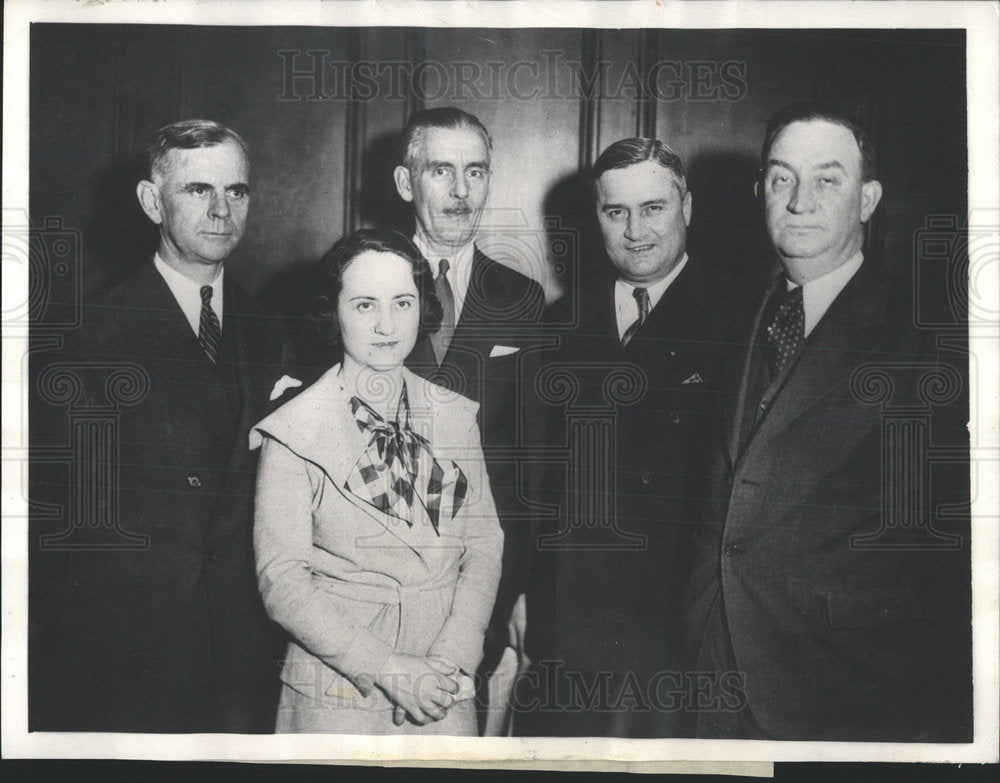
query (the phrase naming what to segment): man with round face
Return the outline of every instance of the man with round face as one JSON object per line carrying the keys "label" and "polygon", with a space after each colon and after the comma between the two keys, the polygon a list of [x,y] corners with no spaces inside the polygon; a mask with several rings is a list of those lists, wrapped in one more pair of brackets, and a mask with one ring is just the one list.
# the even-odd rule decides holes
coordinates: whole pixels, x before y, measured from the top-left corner
{"label": "man with round face", "polygon": [[[247,447],[248,428],[266,413],[269,392],[283,374],[284,337],[277,318],[248,297],[225,270],[225,263],[244,235],[249,205],[249,168],[245,142],[233,130],[209,120],[187,120],[159,129],[150,148],[150,170],[136,188],[141,209],[160,229],[159,247],[126,280],[84,305],[81,328],[68,335],[66,353],[78,373],[81,398],[115,414],[115,426],[92,450],[106,461],[77,474],[68,492],[115,499],[94,509],[81,508],[74,527],[93,532],[85,547],[39,547],[32,565],[39,577],[42,625],[38,635],[32,692],[35,728],[55,730],[167,732],[270,732],[276,712],[280,642],[266,617],[255,581],[251,535],[255,462]],[[122,377],[131,380],[130,395],[123,392]]]}
{"label": "man with round face", "polygon": [[850,128],[831,122],[817,119],[791,123],[777,134],[771,142],[763,182],[767,228],[775,248],[792,282],[801,285],[833,272],[854,257],[862,248],[864,224],[869,220],[881,197],[881,184],[875,179],[864,179],[862,153]]}
{"label": "man with round face", "polygon": [[705,675],[704,708],[692,716],[692,730],[704,738],[878,741],[968,741],[971,737],[967,535],[940,528],[931,510],[930,465],[914,439],[930,437],[933,406],[925,392],[927,381],[944,379],[952,358],[915,329],[894,291],[863,252],[864,228],[882,197],[871,139],[856,120],[836,107],[797,103],[778,111],[769,121],[761,156],[761,183],[767,229],[784,271],[738,326],[735,343],[743,347],[726,384],[734,396],[723,409],[711,459],[712,485],[692,546],[693,564],[684,610],[690,672]]}
{"label": "man with round face", "polygon": [[606,171],[596,180],[595,189],[597,215],[608,256],[622,280],[634,285],[648,285],[658,283],[667,277],[684,258],[686,231],[691,219],[692,197],[683,180],[673,171],[652,160],[645,160],[626,167]]}
{"label": "man with round face", "polygon": [[[726,275],[687,255],[686,242],[694,204],[680,157],[662,141],[632,137],[612,143],[597,159],[592,174],[595,213],[604,243],[594,254],[597,270],[567,302],[577,310],[555,320],[578,323],[551,361],[572,368],[580,393],[574,405],[614,415],[615,441],[599,447],[589,443],[585,454],[601,463],[571,465],[573,475],[603,477],[568,488],[559,498],[565,503],[559,548],[541,555],[528,604],[537,620],[528,630],[534,660],[557,660],[565,663],[566,681],[548,684],[569,699],[574,680],[598,683],[609,674],[611,710],[540,710],[519,716],[518,733],[544,735],[673,736],[676,732],[668,705],[628,697],[629,692],[655,693],[664,671],[674,671],[681,663],[676,627],[682,575],[686,567],[682,552],[705,472],[700,458],[709,434],[719,369],[728,343],[724,336],[742,295]],[[634,377],[638,372],[639,400],[609,400],[610,378]],[[572,437],[570,410],[557,407],[555,444]],[[591,509],[607,509],[606,514],[593,516]],[[542,683],[547,672],[535,672]]]}
{"label": "man with round face", "polygon": [[[490,258],[476,246],[475,238],[491,191],[493,142],[479,118],[456,108],[446,107],[419,111],[410,118],[402,134],[401,164],[393,172],[399,197],[413,205],[415,223],[414,242],[429,263],[445,316],[437,333],[419,339],[406,364],[411,370],[480,403],[480,421],[485,447],[526,448],[526,433],[535,434],[539,428],[525,424],[528,406],[518,410],[515,403],[531,393],[535,371],[524,368],[534,357],[521,353],[530,343],[533,329],[541,320],[546,301],[539,283]],[[513,460],[487,457],[487,465],[499,517],[505,534],[502,579],[486,642],[486,655],[477,681],[484,684],[510,643],[523,636],[524,603],[517,598],[526,588],[527,568],[534,546],[530,527],[524,520],[532,516],[524,503],[524,474]],[[506,692],[510,679],[503,686],[490,686],[490,693]],[[495,703],[490,715],[503,715],[503,705]],[[493,721],[484,727],[486,731],[499,730]]]}

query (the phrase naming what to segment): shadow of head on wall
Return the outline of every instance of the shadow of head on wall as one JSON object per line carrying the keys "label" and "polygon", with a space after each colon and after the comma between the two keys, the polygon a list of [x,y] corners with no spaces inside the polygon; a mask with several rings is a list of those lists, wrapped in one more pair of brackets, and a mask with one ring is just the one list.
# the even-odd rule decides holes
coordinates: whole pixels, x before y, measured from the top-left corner
{"label": "shadow of head on wall", "polygon": [[137,152],[124,159],[109,162],[99,168],[95,175],[92,193],[93,211],[84,233],[83,253],[85,273],[84,278],[84,294],[89,295],[104,290],[125,277],[150,258],[158,245],[159,231],[143,212],[136,194],[137,183],[149,177],[146,152]]}
{"label": "shadow of head on wall", "polygon": [[554,250],[550,255],[553,266],[551,270],[552,287],[565,296],[582,286],[595,275],[601,273],[606,262],[603,252],[603,242],[596,221],[592,189],[586,172],[577,172],[557,180],[548,191],[543,201],[543,213],[545,217],[548,246],[555,249],[566,247],[566,252],[559,253]]}
{"label": "shadow of head on wall", "polygon": [[393,174],[395,167],[401,163],[401,132],[390,132],[374,137],[366,148],[362,160],[359,194],[359,217],[362,225],[396,230],[410,237],[413,231],[413,207],[399,196],[396,189]]}
{"label": "shadow of head on wall", "polygon": [[774,270],[772,250],[765,227],[761,200],[754,195],[754,187],[759,168],[758,159],[747,153],[721,150],[698,153],[687,164],[687,182],[694,199],[692,217],[687,244],[690,256],[740,278],[756,281],[769,277]]}

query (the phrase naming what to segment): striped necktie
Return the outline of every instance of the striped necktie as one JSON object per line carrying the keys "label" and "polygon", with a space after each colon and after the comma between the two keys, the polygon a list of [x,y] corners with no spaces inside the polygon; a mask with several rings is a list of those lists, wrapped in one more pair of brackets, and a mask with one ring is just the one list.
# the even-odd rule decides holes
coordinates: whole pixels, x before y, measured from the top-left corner
{"label": "striped necktie", "polygon": [[630,341],[648,317],[650,310],[650,301],[647,288],[642,287],[637,287],[632,291],[637,303],[639,315],[637,319],[630,325],[621,338],[621,343],[622,347],[627,346]]}
{"label": "striped necktie", "polygon": [[218,318],[211,305],[213,290],[211,285],[203,285],[200,290],[202,303],[198,339],[201,346],[212,363],[216,363],[221,335],[221,328]]}

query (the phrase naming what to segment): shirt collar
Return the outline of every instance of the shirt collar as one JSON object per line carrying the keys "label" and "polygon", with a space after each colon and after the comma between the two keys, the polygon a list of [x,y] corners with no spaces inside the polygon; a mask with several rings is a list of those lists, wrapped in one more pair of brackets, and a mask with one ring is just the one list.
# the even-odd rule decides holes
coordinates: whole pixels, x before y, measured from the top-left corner
{"label": "shirt collar", "polygon": [[630,300],[634,298],[633,289],[640,287],[645,287],[650,301],[650,311],[654,308],[672,283],[680,274],[688,262],[688,256],[685,252],[681,259],[666,277],[654,283],[644,286],[637,285],[619,278],[615,289]]}
{"label": "shirt collar", "polygon": [[456,320],[460,315],[470,281],[475,250],[475,242],[470,242],[448,255],[432,253],[426,244],[419,235],[414,235],[413,239],[414,243],[429,263],[433,275],[436,280],[439,272],[440,259],[448,258],[449,264],[448,279],[450,283],[455,300],[455,310]]}
{"label": "shirt collar", "polygon": [[650,304],[650,312],[654,309],[669,287],[680,274],[688,262],[688,257],[686,252],[680,261],[665,278],[646,286],[640,286],[620,278],[615,281],[615,309],[619,335],[620,339],[627,329],[639,317],[638,304],[634,296],[635,289],[641,287],[646,288]]}
{"label": "shirt collar", "polygon": [[[167,284],[171,291],[196,335],[199,331],[202,305],[200,291],[202,284],[195,282],[168,265],[157,252],[154,256],[154,266]],[[211,303],[212,308],[218,318],[221,328],[223,319],[223,291],[224,265],[220,263],[217,267],[218,272],[211,285],[213,292]]]}
{"label": "shirt collar", "polygon": [[[808,336],[825,314],[836,298],[861,267],[864,254],[860,251],[842,265],[820,277],[805,283],[803,287],[803,305],[805,317],[804,328],[804,335]],[[796,287],[794,283],[787,281],[788,291]]]}

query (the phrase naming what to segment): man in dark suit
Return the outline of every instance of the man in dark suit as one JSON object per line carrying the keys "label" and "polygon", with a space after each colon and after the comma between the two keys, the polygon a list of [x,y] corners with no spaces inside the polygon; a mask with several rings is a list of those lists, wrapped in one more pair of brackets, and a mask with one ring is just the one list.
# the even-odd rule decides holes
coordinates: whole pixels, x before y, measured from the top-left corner
{"label": "man in dark suit", "polygon": [[741,326],[743,348],[733,365],[732,395],[716,447],[711,501],[695,539],[694,570],[684,605],[693,671],[711,673],[693,711],[699,737],[873,741],[953,741],[971,738],[969,631],[969,543],[967,534],[932,518],[926,445],[934,433],[929,425],[934,404],[957,400],[963,391],[962,374],[912,326],[912,317],[897,304],[908,292],[892,292],[863,251],[863,232],[882,196],[870,138],[854,119],[834,108],[794,104],[771,117],[762,151],[762,187],[768,231],[784,271]]}
{"label": "man in dark suit", "polygon": [[249,169],[245,143],[236,133],[214,122],[193,119],[161,128],[150,151],[150,176],[136,187],[141,208],[161,231],[158,252],[122,283],[84,305],[81,329],[67,336],[66,349],[41,372],[42,397],[50,404],[69,404],[74,438],[81,440],[97,426],[108,428],[76,456],[65,502],[68,530],[38,522],[32,552],[30,724],[33,730],[176,732],[272,732],[276,713],[278,640],[264,612],[255,581],[251,535],[255,461],[247,442],[249,427],[266,413],[269,394],[282,373],[283,333],[274,317],[256,305],[225,271],[225,261],[243,236],[249,203]]}
{"label": "man in dark suit", "polygon": [[726,350],[725,333],[740,295],[731,281],[686,254],[686,234],[694,206],[680,158],[658,139],[629,138],[610,145],[597,160],[591,177],[605,254],[600,275],[563,306],[576,312],[554,320],[575,324],[550,362],[557,371],[572,378],[573,394],[566,407],[554,404],[556,443],[569,442],[573,455],[560,530],[542,537],[528,602],[529,653],[539,666],[528,675],[539,685],[536,695],[518,694],[517,733],[552,735],[668,736],[674,733],[666,692],[674,688],[667,679],[679,666],[677,613],[684,562],[683,546],[704,481],[702,457],[717,394],[716,371]]}
{"label": "man in dark suit", "polygon": [[479,679],[483,685],[510,643],[523,633],[523,595],[533,539],[522,499],[516,450],[526,446],[522,401],[524,384],[532,379],[527,350],[546,305],[540,284],[484,255],[474,241],[490,189],[492,142],[488,132],[477,117],[454,108],[438,108],[416,112],[407,123],[402,140],[403,163],[394,170],[398,195],[414,205],[416,244],[431,265],[438,297],[444,309],[444,320],[438,333],[419,342],[406,364],[413,370],[480,403],[481,430],[490,482],[505,537],[501,580]]}

